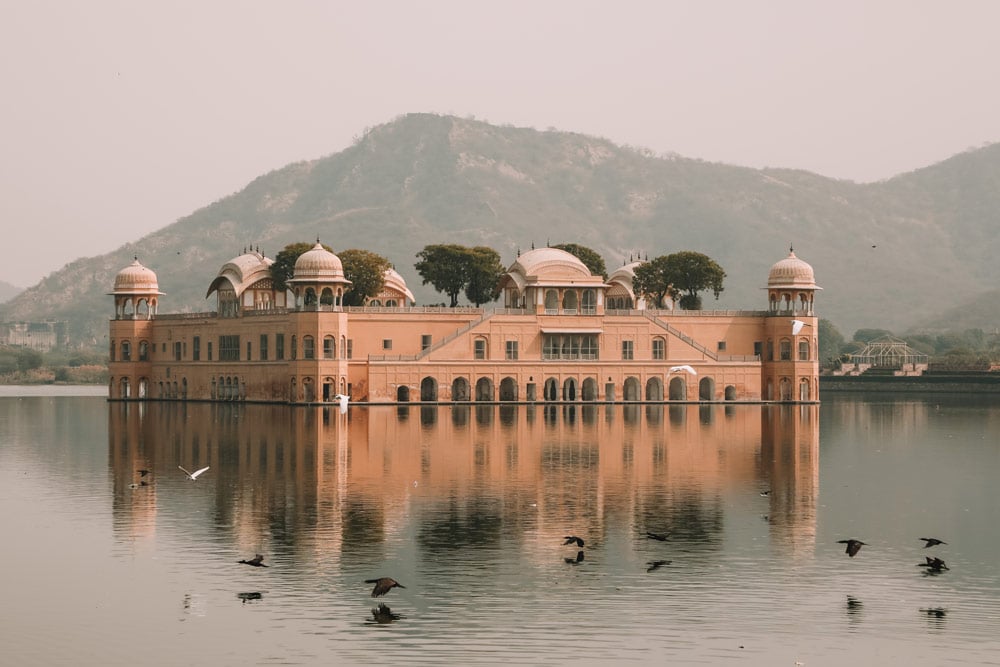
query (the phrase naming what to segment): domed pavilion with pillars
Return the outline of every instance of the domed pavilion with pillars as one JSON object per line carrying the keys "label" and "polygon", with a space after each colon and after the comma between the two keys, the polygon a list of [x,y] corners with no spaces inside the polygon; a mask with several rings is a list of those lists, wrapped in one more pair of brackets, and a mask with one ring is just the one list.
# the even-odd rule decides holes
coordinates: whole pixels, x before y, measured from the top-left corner
{"label": "domed pavilion with pillars", "polygon": [[207,297],[216,296],[215,311],[164,315],[156,309],[160,294],[154,273],[136,262],[122,270],[115,282],[115,319],[111,321],[111,399],[251,401],[303,404],[332,402],[336,394],[348,394],[354,402],[385,403],[430,402],[577,402],[818,401],[818,371],[814,298],[817,289],[811,267],[793,254],[770,267],[766,310],[684,311],[666,303],[655,309],[633,290],[632,276],[641,262],[626,263],[605,281],[569,252],[547,246],[519,254],[499,283],[503,306],[469,307],[417,306],[400,273],[387,270],[384,289],[363,306],[344,306],[344,295],[351,287],[339,258],[318,242],[296,261],[287,290],[276,290],[270,274],[271,260],[252,250],[226,262],[209,285]]}
{"label": "domed pavilion with pillars", "polygon": [[767,338],[763,358],[763,400],[808,402],[818,400],[818,320],[814,312],[815,293],[823,288],[816,285],[813,268],[795,255],[794,250],[790,247],[789,255],[772,266],[769,273],[767,286],[768,298]]}
{"label": "domed pavilion with pillars", "polygon": [[130,265],[124,268],[116,275],[113,289],[110,295],[114,296],[115,318],[110,322],[109,370],[114,380],[109,394],[113,397],[144,399],[149,397],[149,379],[152,368],[152,343],[159,298],[165,294],[159,291],[156,273],[139,263],[137,256]]}

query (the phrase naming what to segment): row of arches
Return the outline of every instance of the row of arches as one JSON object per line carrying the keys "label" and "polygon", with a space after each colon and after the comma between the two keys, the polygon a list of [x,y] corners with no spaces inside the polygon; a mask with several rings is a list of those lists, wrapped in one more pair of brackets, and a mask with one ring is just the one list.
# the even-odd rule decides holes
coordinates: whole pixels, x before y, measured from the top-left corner
{"label": "row of arches", "polygon": [[[616,387],[611,381],[603,385],[603,394],[596,378],[588,377],[581,380],[571,377],[560,381],[554,377],[546,378],[541,386],[531,381],[524,386],[523,396],[516,379],[509,376],[501,379],[497,386],[490,377],[480,377],[473,386],[466,377],[455,378],[450,384],[450,401],[455,402],[515,402],[520,401],[573,402],[616,401]],[[621,388],[623,401],[689,401],[688,384],[683,377],[673,377],[665,388],[661,377],[650,377],[643,385],[638,377],[631,376],[626,378]],[[417,400],[423,402],[435,402],[441,400],[442,393],[438,380],[430,375],[421,380],[417,391],[413,391],[409,385],[401,384],[396,386],[394,399],[401,403]],[[717,400],[715,379],[704,376],[697,384],[697,401]],[[735,385],[726,385],[723,391],[723,400],[732,401],[738,399]]]}
{"label": "row of arches", "polygon": [[225,401],[239,401],[246,400],[247,393],[246,382],[237,376],[220,376],[211,380],[211,396],[212,400]]}
{"label": "row of arches", "polygon": [[764,395],[764,400],[774,400],[786,402],[793,401],[808,402],[813,400],[813,382],[808,378],[803,377],[799,379],[797,387],[797,397],[793,393],[795,390],[795,385],[790,377],[779,377],[776,387],[773,379],[768,379],[765,386]]}

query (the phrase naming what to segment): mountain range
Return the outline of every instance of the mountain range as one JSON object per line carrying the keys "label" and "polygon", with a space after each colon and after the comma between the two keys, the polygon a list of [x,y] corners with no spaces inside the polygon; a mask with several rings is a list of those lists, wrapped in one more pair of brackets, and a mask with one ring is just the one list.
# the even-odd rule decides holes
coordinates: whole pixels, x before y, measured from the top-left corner
{"label": "mountain range", "polygon": [[789,169],[755,169],[651,152],[580,134],[491,125],[481,121],[431,114],[410,114],[370,129],[345,150],[319,159],[294,163],[258,177],[240,191],[208,205],[159,230],[105,254],[73,261],[0,307],[7,320],[67,320],[72,341],[96,343],[104,338],[112,308],[109,293],[116,273],[136,256],[159,275],[161,313],[213,310],[204,293],[222,264],[247,248],[257,247],[271,258],[288,243],[320,239],[336,251],[359,247],[387,256],[423,305],[445,299],[423,284],[413,267],[416,253],[429,244],[488,245],[499,252],[505,265],[514,261],[519,251],[546,244],[579,243],[600,253],[611,270],[631,260],[690,250],[708,254],[728,272],[720,300],[705,295],[704,308],[765,308],[764,288],[770,266],[793,251],[813,266],[818,284],[817,311],[848,335],[859,327],[879,327],[895,331],[950,324],[940,319],[946,309],[975,310],[966,320],[988,330],[1000,326],[1000,315],[987,294],[1000,286],[1000,143],[968,151],[931,166],[875,183],[862,184]]}

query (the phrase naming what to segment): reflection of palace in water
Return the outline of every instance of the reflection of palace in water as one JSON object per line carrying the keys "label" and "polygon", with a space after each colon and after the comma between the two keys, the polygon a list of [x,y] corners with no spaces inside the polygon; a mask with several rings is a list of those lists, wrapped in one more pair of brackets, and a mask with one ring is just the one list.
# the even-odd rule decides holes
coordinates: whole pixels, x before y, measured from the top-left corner
{"label": "reflection of palace in water", "polygon": [[[175,503],[200,503],[197,514],[232,529],[234,541],[243,551],[251,552],[279,526],[297,547],[327,554],[382,548],[393,536],[414,535],[422,549],[517,542],[556,546],[569,528],[599,544],[603,536],[622,530],[666,532],[692,550],[718,550],[728,526],[755,523],[776,545],[796,553],[812,553],[818,489],[818,405],[489,405],[352,407],[345,415],[334,408],[233,404],[109,403],[109,450],[115,483],[117,525],[135,534],[155,528],[158,513]],[[153,470],[152,484],[140,494],[127,488],[139,468]],[[192,487],[177,470],[178,463],[190,469],[211,465],[211,472]],[[191,497],[186,488],[196,488],[203,496]]]}

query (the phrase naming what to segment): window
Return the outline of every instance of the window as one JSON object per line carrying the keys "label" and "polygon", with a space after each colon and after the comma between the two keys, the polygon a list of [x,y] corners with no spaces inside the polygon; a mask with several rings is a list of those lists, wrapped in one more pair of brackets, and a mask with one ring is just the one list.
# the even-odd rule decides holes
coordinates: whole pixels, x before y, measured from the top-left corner
{"label": "window", "polygon": [[763,355],[763,343],[760,341],[755,341],[753,345],[753,354],[759,358]]}
{"label": "window", "polygon": [[131,347],[129,341],[123,341],[121,344],[121,361],[131,361]]}
{"label": "window", "polygon": [[297,359],[297,337],[292,334],[290,344],[290,358],[293,360]]}
{"label": "window", "polygon": [[208,361],[212,361],[213,357],[213,344],[210,340],[207,343],[207,359]]}
{"label": "window", "polygon": [[585,289],[582,294],[582,299],[581,312],[584,314],[596,314],[596,291],[593,289]]}
{"label": "window", "polygon": [[[353,359],[353,339],[348,339],[346,343],[346,359]],[[350,392],[347,393],[350,394]]]}
{"label": "window", "polygon": [[237,335],[225,335],[219,337],[219,361],[232,361],[239,360],[240,344],[240,337]]}
{"label": "window", "polygon": [[392,348],[392,340],[390,339],[383,339],[382,344],[382,349],[385,350],[391,350]]}
{"label": "window", "polygon": [[725,351],[726,349],[726,341],[718,341],[717,346],[717,351]]}
{"label": "window", "polygon": [[784,339],[780,341],[779,347],[780,361],[787,361],[791,360],[791,343],[788,339]]}
{"label": "window", "polygon": [[278,333],[275,337],[276,359],[283,360],[285,356],[285,335],[282,333]]}
{"label": "window", "polygon": [[505,355],[507,360],[518,360],[518,341],[514,340],[507,340],[506,343],[506,353]]}
{"label": "window", "polygon": [[665,360],[665,340],[662,338],[654,338],[652,342],[652,358],[655,360]]}
{"label": "window", "polygon": [[558,307],[559,299],[557,291],[553,289],[548,289],[545,294],[545,314],[558,314]]}
{"label": "window", "polygon": [[586,359],[598,359],[598,354],[597,337],[594,335],[584,335],[582,338],[580,350],[581,350],[581,358]]}
{"label": "window", "polygon": [[140,341],[139,346],[139,361],[148,361],[149,359],[148,343],[145,341]]}
{"label": "window", "polygon": [[182,361],[182,347],[180,341],[176,341],[173,345],[174,359],[176,361]]}
{"label": "window", "polygon": [[798,349],[798,359],[801,361],[809,361],[809,344],[807,340],[803,340],[799,342]]}
{"label": "window", "polygon": [[634,346],[633,341],[629,340],[622,340],[622,360],[632,360],[634,357]]}
{"label": "window", "polygon": [[766,353],[767,361],[774,361],[774,350],[773,341],[769,339],[767,342],[767,346]]}
{"label": "window", "polygon": [[421,351],[427,350],[431,346],[432,342],[432,336],[429,334],[425,334],[421,336]]}
{"label": "window", "polygon": [[323,355],[324,359],[335,359],[335,338],[329,335],[324,337],[323,346]]}
{"label": "window", "polygon": [[251,342],[247,340],[246,347],[246,361],[250,361],[252,357],[252,353]]}
{"label": "window", "polygon": [[543,359],[558,359],[560,346],[559,343],[559,337],[554,335],[546,335],[543,346]]}
{"label": "window", "polygon": [[200,336],[194,336],[192,346],[192,357],[194,361],[200,361]]}
{"label": "window", "polygon": [[308,360],[315,359],[315,347],[314,338],[311,336],[304,336],[302,340],[303,346],[303,358]]}
{"label": "window", "polygon": [[269,353],[268,344],[268,334],[261,334],[259,341],[259,354],[260,360],[264,361],[268,360]]}
{"label": "window", "polygon": [[113,338],[110,342],[110,361],[116,361],[116,343]]}
{"label": "window", "polygon": [[482,338],[478,338],[474,340],[474,358],[477,360],[482,360],[486,359],[486,340]]}

